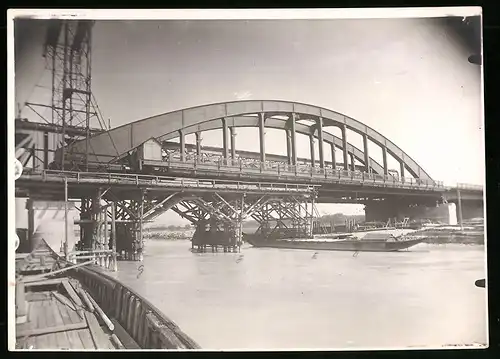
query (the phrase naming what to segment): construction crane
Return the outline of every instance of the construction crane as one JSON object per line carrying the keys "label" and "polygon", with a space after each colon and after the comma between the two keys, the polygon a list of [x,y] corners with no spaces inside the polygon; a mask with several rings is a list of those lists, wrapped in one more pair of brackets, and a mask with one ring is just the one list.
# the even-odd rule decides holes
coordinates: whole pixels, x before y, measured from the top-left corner
{"label": "construction crane", "polygon": [[[51,72],[51,100],[49,104],[27,102],[26,105],[38,115],[44,122],[32,122],[25,119],[16,118],[16,156],[25,167],[31,157],[34,163],[33,168],[41,167],[34,164],[39,162],[44,169],[51,167],[68,169],[65,163],[65,148],[75,141],[89,138],[93,133],[100,132],[107,129],[92,92],[92,29],[95,21],[85,20],[70,20],[52,19],[48,23],[43,50],[43,57],[46,62],[45,70]],[[87,146],[83,164],[74,164],[79,168],[68,168],[79,170],[88,170],[87,156],[90,150]],[[50,109],[50,118],[40,115],[39,108]],[[53,154],[57,148],[62,148],[61,155],[55,163]]]}

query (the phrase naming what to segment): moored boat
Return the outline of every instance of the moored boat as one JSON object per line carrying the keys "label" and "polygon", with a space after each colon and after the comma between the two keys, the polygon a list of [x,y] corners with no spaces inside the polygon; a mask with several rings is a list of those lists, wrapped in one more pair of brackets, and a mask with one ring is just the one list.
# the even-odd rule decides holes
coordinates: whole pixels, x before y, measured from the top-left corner
{"label": "moored boat", "polygon": [[254,235],[245,235],[244,239],[249,243],[255,247],[285,248],[290,249],[319,250],[342,251],[355,251],[385,252],[396,251],[406,249],[425,241],[426,237],[412,236],[408,235],[396,236],[390,233],[367,233],[364,237],[360,239],[352,235],[341,239],[335,238],[326,238],[323,240],[291,240],[267,239]]}
{"label": "moored boat", "polygon": [[16,255],[16,349],[50,350],[57,349],[81,350],[146,349],[196,349],[200,346],[179,329],[179,327],[144,298],[113,278],[90,267],[91,261],[78,264],[70,263],[53,251],[43,239],[38,247],[28,255]]}

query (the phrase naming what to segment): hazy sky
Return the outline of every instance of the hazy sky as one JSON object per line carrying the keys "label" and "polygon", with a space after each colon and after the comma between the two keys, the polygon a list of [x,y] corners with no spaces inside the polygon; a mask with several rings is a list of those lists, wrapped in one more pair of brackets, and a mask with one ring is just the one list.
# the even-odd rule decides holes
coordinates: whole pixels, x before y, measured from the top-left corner
{"label": "hazy sky", "polygon": [[[468,55],[443,29],[436,19],[382,19],[378,20],[167,21],[100,21],[95,24],[93,34],[93,90],[105,118],[110,118],[113,127],[157,114],[197,105],[241,99],[275,99],[302,102],[324,107],[346,114],[374,128],[390,139],[421,165],[433,178],[449,182],[484,183],[484,161],[480,67],[467,62]],[[42,89],[33,89],[35,84],[49,78],[47,74],[42,77],[44,62],[41,54],[42,30],[32,37],[32,44],[17,61],[16,87],[17,103],[40,98]],[[238,130],[237,149],[258,150],[257,129]],[[266,145],[269,152],[286,153],[284,133],[268,131]],[[299,156],[309,156],[309,146],[305,138],[300,140]],[[370,145],[371,156],[381,162],[381,149]],[[215,144],[220,139],[208,135],[204,137],[206,145]],[[347,134],[354,145],[361,147],[360,137]],[[22,114],[36,120],[31,111],[24,110]]]}

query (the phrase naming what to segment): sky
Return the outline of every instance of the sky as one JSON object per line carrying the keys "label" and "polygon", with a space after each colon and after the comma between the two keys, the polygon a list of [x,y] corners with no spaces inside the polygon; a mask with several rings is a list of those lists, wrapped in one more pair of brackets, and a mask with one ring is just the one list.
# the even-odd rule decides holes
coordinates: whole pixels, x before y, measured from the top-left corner
{"label": "sky", "polygon": [[[361,20],[296,20],[202,21],[97,21],[93,28],[92,81],[93,91],[103,115],[114,127],[154,115],[189,107],[212,103],[245,99],[297,101],[328,108],[356,119],[375,129],[390,139],[424,168],[432,178],[452,184],[459,182],[482,184],[484,179],[483,123],[480,67],[470,64],[466,59],[470,55],[439,19],[367,19]],[[46,95],[48,90],[34,86],[50,79],[42,57],[43,31],[35,31],[19,48],[16,63],[16,102],[34,101]],[[236,149],[258,151],[257,129],[237,130]],[[271,153],[286,154],[285,133],[267,130],[266,149]],[[298,138],[298,157],[309,157],[309,142],[304,138]],[[221,132],[203,135],[205,145],[221,144]],[[381,163],[381,149],[371,144],[370,155]],[[361,137],[348,132],[348,140],[362,149]],[[22,115],[35,121],[34,113],[24,107]],[[338,129],[326,129],[339,136]],[[393,160],[388,166],[399,169]],[[331,160],[327,150],[324,159]]]}

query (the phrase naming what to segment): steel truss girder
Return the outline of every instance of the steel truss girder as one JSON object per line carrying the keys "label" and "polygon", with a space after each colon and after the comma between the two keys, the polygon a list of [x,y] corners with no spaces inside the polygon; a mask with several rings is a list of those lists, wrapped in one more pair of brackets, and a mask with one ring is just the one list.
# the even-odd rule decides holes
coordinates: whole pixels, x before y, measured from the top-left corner
{"label": "steel truss girder", "polygon": [[225,247],[240,248],[242,241],[242,223],[244,219],[249,217],[270,199],[268,195],[249,198],[245,195],[234,195],[218,193],[181,200],[177,205],[171,207],[175,212],[195,225],[197,229],[193,238],[193,247],[198,236],[210,237],[210,233],[219,232],[225,233],[231,238],[227,245],[220,244],[216,244],[209,242],[200,246],[210,245],[214,246],[221,245]]}
{"label": "steel truss girder", "polygon": [[252,214],[252,218],[258,222],[259,226],[255,233],[267,237],[308,237],[312,236],[312,229],[314,217],[314,203],[311,199],[311,210],[309,207],[307,200],[303,198],[292,197],[285,200],[268,200],[261,206],[259,211]]}

